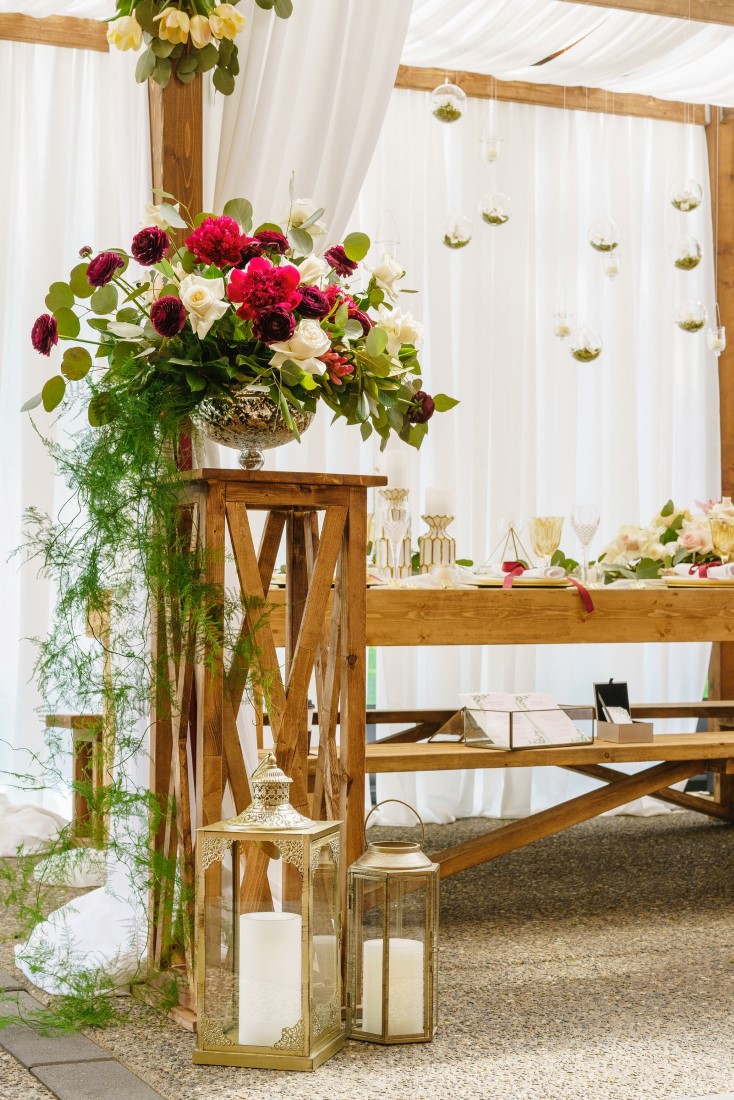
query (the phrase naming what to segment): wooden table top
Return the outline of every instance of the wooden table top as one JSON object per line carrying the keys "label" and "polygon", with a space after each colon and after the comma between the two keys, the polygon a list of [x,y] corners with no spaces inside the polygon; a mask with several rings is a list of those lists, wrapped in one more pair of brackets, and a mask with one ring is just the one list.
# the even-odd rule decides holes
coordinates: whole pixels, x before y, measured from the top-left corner
{"label": "wooden table top", "polygon": [[421,743],[367,743],[365,772],[370,773],[453,770],[535,766],[546,765],[553,766],[689,760],[734,761],[734,731],[709,733],[656,735],[653,742],[619,745],[610,742],[596,741],[592,744],[557,747],[536,747],[514,750],[492,749],[447,742]]}
{"label": "wooden table top", "polygon": [[[366,594],[367,611],[366,642],[374,646],[595,643],[615,642],[734,641],[734,592],[733,588],[627,589],[604,588],[591,590],[595,611],[586,612],[576,588],[403,589],[386,587],[368,588]],[[268,596],[276,644],[283,645],[285,592],[272,588]]]}

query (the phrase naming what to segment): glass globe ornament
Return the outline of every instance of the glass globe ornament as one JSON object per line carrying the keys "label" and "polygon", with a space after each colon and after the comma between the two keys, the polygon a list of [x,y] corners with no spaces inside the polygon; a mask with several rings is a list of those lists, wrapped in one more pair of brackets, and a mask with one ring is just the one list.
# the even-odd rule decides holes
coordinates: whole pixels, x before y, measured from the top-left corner
{"label": "glass globe ornament", "polygon": [[509,196],[501,192],[494,192],[484,196],[480,203],[480,213],[484,222],[493,226],[504,225],[512,215],[512,201]]}
{"label": "glass globe ornament", "polygon": [[466,96],[464,91],[458,86],[448,81],[436,88],[431,95],[431,112],[436,119],[444,123],[452,123],[458,121],[463,115],[466,104]]}
{"label": "glass globe ornament", "polygon": [[472,239],[473,229],[470,219],[463,215],[450,215],[442,225],[442,236],[443,244],[448,248],[456,250],[466,247]]}
{"label": "glass globe ornament", "polygon": [[699,333],[704,327],[708,319],[708,312],[705,305],[698,300],[690,299],[678,306],[675,312],[675,323],[682,331],[690,333]]}
{"label": "glass globe ornament", "polygon": [[676,240],[671,249],[671,258],[674,265],[679,270],[688,271],[697,267],[700,263],[703,256],[702,246],[696,237],[689,235],[681,235]]}
{"label": "glass globe ornament", "polygon": [[608,253],[613,251],[619,246],[620,234],[619,228],[613,220],[605,217],[598,220],[592,225],[589,231],[589,243],[597,252]]}
{"label": "glass globe ornament", "polygon": [[497,136],[485,136],[480,139],[480,148],[482,159],[487,163],[491,164],[496,162],[501,156],[503,139]]}
{"label": "glass globe ornament", "polygon": [[572,332],[569,342],[569,349],[573,358],[578,362],[589,363],[599,358],[602,350],[602,344],[601,337],[587,325],[582,325]]}
{"label": "glass globe ornament", "polygon": [[708,350],[712,351],[718,358],[726,348],[726,331],[725,326],[717,325],[706,328],[706,339]]}
{"label": "glass globe ornament", "polygon": [[689,178],[681,178],[674,183],[670,191],[670,203],[678,210],[682,212],[690,212],[698,208],[702,201],[703,195],[702,187],[696,180]]}

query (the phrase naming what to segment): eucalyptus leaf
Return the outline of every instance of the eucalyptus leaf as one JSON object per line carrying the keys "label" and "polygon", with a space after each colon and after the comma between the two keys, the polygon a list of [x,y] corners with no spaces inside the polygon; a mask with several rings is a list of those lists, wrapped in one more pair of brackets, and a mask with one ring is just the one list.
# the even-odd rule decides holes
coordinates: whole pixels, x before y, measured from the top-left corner
{"label": "eucalyptus leaf", "polygon": [[115,335],[128,340],[138,340],[144,338],[144,331],[143,327],[137,324],[126,322],[119,322],[115,321],[110,323],[107,330]]}
{"label": "eucalyptus leaf", "polygon": [[92,364],[92,359],[88,349],[81,347],[73,347],[66,350],[64,354],[61,366],[61,372],[68,380],[77,381],[85,377],[91,368]]}
{"label": "eucalyptus leaf", "polygon": [[80,322],[78,316],[70,309],[66,308],[62,308],[54,312],[54,316],[56,320],[59,336],[66,339],[74,339],[80,334]]}
{"label": "eucalyptus leaf", "polygon": [[159,30],[158,23],[154,21],[154,17],[157,13],[156,6],[153,0],[141,0],[135,6],[134,14],[137,21],[144,31],[152,35],[157,35]]}
{"label": "eucalyptus leaf", "polygon": [[106,332],[109,322],[108,318],[92,318],[87,320],[88,326],[96,331],[102,332]]}
{"label": "eucalyptus leaf", "polygon": [[150,48],[157,58],[168,58],[174,48],[175,43],[155,37],[151,43]]}
{"label": "eucalyptus leaf", "polygon": [[318,208],[314,213],[299,226],[300,229],[306,230],[315,224],[325,213],[325,208]]}
{"label": "eucalyptus leaf", "polygon": [[360,433],[363,441],[365,441],[369,438],[372,433],[373,429],[371,424],[367,421],[360,424]]}
{"label": "eucalyptus leaf", "polygon": [[86,298],[90,297],[94,290],[87,280],[87,271],[88,265],[86,262],[77,265],[73,268],[70,274],[69,283],[70,288],[76,298]]}
{"label": "eucalyptus leaf", "polygon": [[197,68],[199,72],[206,72],[211,70],[217,63],[219,59],[219,51],[213,43],[210,43],[198,51],[198,61]]}
{"label": "eucalyptus leaf", "polygon": [[233,42],[229,39],[222,39],[219,44],[218,59],[218,64],[222,67],[226,67],[230,60],[234,46]]}
{"label": "eucalyptus leaf", "polygon": [[157,59],[153,51],[149,49],[142,53],[137,63],[135,71],[135,78],[138,83],[143,83],[152,76],[156,68]]}
{"label": "eucalyptus leaf", "polygon": [[98,393],[91,400],[88,407],[88,419],[91,426],[96,427],[103,426],[111,422],[114,418],[114,402],[110,393]]}
{"label": "eucalyptus leaf", "polygon": [[302,228],[291,227],[288,233],[288,237],[294,249],[305,256],[309,255],[313,249],[313,240],[310,234]]}
{"label": "eucalyptus leaf", "polygon": [[164,90],[169,83],[172,71],[172,64],[170,58],[157,58],[153,73],[151,75],[153,80]]}
{"label": "eucalyptus leaf", "polygon": [[111,283],[96,289],[92,295],[90,305],[94,313],[99,314],[106,314],[111,313],[117,308],[118,300],[118,296],[117,289]]}
{"label": "eucalyptus leaf", "polygon": [[672,515],[675,509],[674,502],[670,498],[661,510],[661,516],[666,518],[671,515]]}
{"label": "eucalyptus leaf", "polygon": [[180,71],[177,67],[176,75],[179,82],[185,85],[193,82],[197,75],[196,70],[188,71]]}
{"label": "eucalyptus leaf", "polygon": [[20,412],[30,411],[39,406],[42,402],[42,394],[39,393],[25,402],[21,407]]}
{"label": "eucalyptus leaf", "polygon": [[265,10],[271,10],[274,6],[276,0],[256,0],[257,6]]}
{"label": "eucalyptus leaf", "polygon": [[388,333],[378,325],[369,330],[366,338],[365,349],[368,355],[378,357],[385,351],[388,341]]}
{"label": "eucalyptus leaf", "polygon": [[357,321],[353,319],[348,319],[344,326],[344,334],[347,339],[352,340],[356,340],[362,337],[363,333],[362,325]]}
{"label": "eucalyptus leaf", "polygon": [[49,379],[43,387],[41,395],[44,408],[48,413],[54,410],[61,402],[65,394],[66,384],[63,377],[59,374]]}
{"label": "eucalyptus leaf", "polygon": [[138,313],[136,309],[129,307],[117,311],[115,320],[118,322],[125,322],[135,324],[137,324],[138,317]]}
{"label": "eucalyptus leaf", "polygon": [[234,219],[238,223],[245,233],[249,233],[252,226],[252,218],[253,212],[251,203],[246,198],[235,198],[228,201],[225,205],[223,210],[223,214]]}
{"label": "eucalyptus leaf", "polygon": [[234,76],[226,69],[222,67],[221,62],[214,70],[212,79],[215,89],[224,95],[231,95],[234,90],[235,84]]}
{"label": "eucalyptus leaf", "polygon": [[370,247],[370,238],[361,232],[355,232],[347,235],[343,243],[344,250],[348,258],[354,262],[358,262],[364,259],[368,252]]}
{"label": "eucalyptus leaf", "polygon": [[194,53],[190,53],[183,56],[178,60],[176,68],[177,74],[195,73],[197,68],[198,63],[196,55]]}
{"label": "eucalyptus leaf", "polygon": [[292,0],[275,0],[274,5],[275,15],[283,19],[288,19],[292,13],[293,9]]}
{"label": "eucalyptus leaf", "polygon": [[446,412],[458,405],[459,401],[441,393],[435,395],[433,399],[436,411],[441,412]]}
{"label": "eucalyptus leaf", "polygon": [[48,309],[52,312],[62,308],[68,308],[74,306],[75,296],[69,284],[62,282],[55,282],[50,285],[49,291],[45,299],[45,303]]}
{"label": "eucalyptus leaf", "polygon": [[171,227],[184,229],[187,228],[187,224],[178,211],[175,206],[165,202],[158,205],[158,212]]}
{"label": "eucalyptus leaf", "polygon": [[185,376],[188,384],[191,391],[199,391],[205,388],[207,384],[206,379],[200,375],[190,371],[185,371]]}

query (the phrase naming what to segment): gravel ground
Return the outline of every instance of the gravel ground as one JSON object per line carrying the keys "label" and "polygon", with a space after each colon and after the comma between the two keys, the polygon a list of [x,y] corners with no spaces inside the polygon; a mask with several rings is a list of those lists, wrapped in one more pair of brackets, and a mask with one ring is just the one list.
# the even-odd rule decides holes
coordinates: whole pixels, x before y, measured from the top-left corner
{"label": "gravel ground", "polygon": [[[170,1100],[358,1100],[379,1094],[386,1100],[624,1100],[672,1100],[734,1091],[734,829],[687,812],[651,818],[612,817],[595,820],[442,882],[439,1034],[432,1044],[388,1048],[353,1042],[313,1075],[191,1065],[192,1036],[137,1002],[130,1002],[125,1025],[88,1034]],[[1,1100],[41,1100],[49,1095],[14,1063],[0,1062]],[[436,850],[475,835],[498,823],[475,820],[428,828],[428,847]],[[12,921],[0,914],[0,968],[12,969]]]}

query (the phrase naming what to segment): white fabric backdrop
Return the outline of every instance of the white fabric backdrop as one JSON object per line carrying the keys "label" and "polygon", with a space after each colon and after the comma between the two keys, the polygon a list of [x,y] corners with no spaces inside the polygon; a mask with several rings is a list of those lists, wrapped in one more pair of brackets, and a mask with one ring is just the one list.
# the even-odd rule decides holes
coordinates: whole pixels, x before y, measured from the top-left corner
{"label": "white fabric backdrop", "polygon": [[613,91],[643,93],[674,100],[734,106],[734,80],[732,76],[734,28],[565,3],[556,0],[427,0],[414,0],[413,13],[402,59],[404,64],[489,73],[500,79],[599,87]]}

